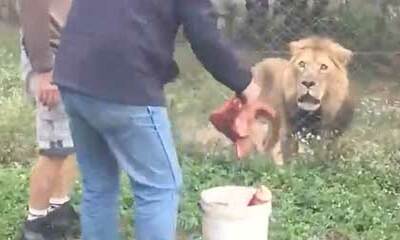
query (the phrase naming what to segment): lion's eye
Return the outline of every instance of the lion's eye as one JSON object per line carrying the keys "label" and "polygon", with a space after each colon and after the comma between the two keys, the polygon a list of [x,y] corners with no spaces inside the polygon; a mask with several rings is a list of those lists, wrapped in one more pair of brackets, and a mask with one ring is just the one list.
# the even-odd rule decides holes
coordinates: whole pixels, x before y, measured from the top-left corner
{"label": "lion's eye", "polygon": [[303,61],[301,61],[298,63],[299,67],[304,69],[306,67],[306,63]]}
{"label": "lion's eye", "polygon": [[323,63],[320,67],[320,70],[324,71],[328,69],[328,66],[324,64]]}

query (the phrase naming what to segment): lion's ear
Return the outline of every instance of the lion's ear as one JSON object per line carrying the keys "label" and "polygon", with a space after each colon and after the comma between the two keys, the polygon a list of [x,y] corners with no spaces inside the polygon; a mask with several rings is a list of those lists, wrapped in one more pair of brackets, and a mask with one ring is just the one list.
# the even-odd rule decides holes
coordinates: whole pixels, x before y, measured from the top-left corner
{"label": "lion's ear", "polygon": [[338,44],[335,44],[333,48],[333,50],[335,53],[339,62],[345,66],[349,64],[352,59],[354,54],[351,50],[347,49],[342,46]]}

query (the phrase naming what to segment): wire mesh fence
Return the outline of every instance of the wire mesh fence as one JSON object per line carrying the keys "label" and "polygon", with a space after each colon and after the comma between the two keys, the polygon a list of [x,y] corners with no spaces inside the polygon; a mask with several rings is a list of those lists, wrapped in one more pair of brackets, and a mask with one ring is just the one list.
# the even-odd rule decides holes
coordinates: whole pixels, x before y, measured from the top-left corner
{"label": "wire mesh fence", "polygon": [[218,19],[218,25],[229,37],[269,56],[280,56],[287,55],[287,42],[312,35],[326,36],[334,39],[353,51],[355,55],[355,60],[351,66],[352,70],[361,71],[372,69],[381,74],[387,74],[393,76],[400,74],[400,1],[396,0],[228,0],[213,0]]}

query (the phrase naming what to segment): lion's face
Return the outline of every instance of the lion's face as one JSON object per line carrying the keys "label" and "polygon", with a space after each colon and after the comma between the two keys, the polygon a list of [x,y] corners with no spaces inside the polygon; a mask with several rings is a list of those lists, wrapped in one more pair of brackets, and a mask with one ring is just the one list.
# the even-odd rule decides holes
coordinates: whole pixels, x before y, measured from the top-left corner
{"label": "lion's face", "polygon": [[332,88],[339,84],[344,84],[340,81],[346,80],[346,71],[345,67],[350,56],[351,52],[335,43],[327,41],[328,42],[320,43],[319,47],[315,48],[315,43],[311,43],[312,39],[305,40],[301,40],[290,44],[292,55],[291,63],[293,68],[296,83],[296,96],[297,106],[302,109],[308,111],[314,111],[320,108],[322,103],[328,92],[332,92]]}
{"label": "lion's face", "polygon": [[299,54],[294,62],[293,61],[295,71],[296,79],[297,103],[298,107],[308,111],[312,111],[317,110],[320,106],[322,100],[326,91],[330,79],[329,75],[334,67],[334,66],[328,55],[322,51],[317,52],[310,49],[304,51]]}

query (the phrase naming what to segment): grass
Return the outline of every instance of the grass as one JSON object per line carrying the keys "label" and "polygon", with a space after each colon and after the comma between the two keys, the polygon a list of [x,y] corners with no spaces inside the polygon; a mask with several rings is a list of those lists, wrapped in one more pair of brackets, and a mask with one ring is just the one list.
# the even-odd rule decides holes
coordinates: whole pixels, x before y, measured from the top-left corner
{"label": "grass", "polygon": [[[400,154],[400,106],[392,99],[397,99],[398,95],[395,90],[382,92],[372,95],[364,95],[358,105],[356,116],[352,127],[340,141],[338,149],[330,155],[330,159],[319,159],[313,151],[308,151],[288,165],[280,169],[275,168],[268,158],[255,154],[245,161],[238,162],[232,158],[230,149],[221,149],[205,152],[196,147],[193,136],[200,129],[206,126],[208,113],[231,93],[214,81],[198,64],[186,47],[179,47],[175,55],[183,71],[178,80],[167,88],[170,113],[173,122],[184,178],[185,185],[179,219],[179,226],[181,231],[198,237],[201,228],[201,214],[197,206],[200,192],[204,189],[225,184],[234,184],[250,186],[260,184],[268,186],[273,191],[273,210],[270,229],[270,239],[275,240],[340,240],[349,239],[372,240],[400,240]],[[27,196],[27,189],[31,160],[35,156],[34,133],[34,117],[32,108],[23,97],[18,69],[18,49],[15,44],[16,38],[13,34],[4,44],[0,44],[0,214],[0,239],[13,240],[25,215]],[[121,196],[121,226],[126,237],[131,236],[131,207],[133,203],[125,176],[124,178]],[[81,194],[80,183],[75,188],[74,202],[78,205]],[[390,82],[398,87],[400,83]]]}

